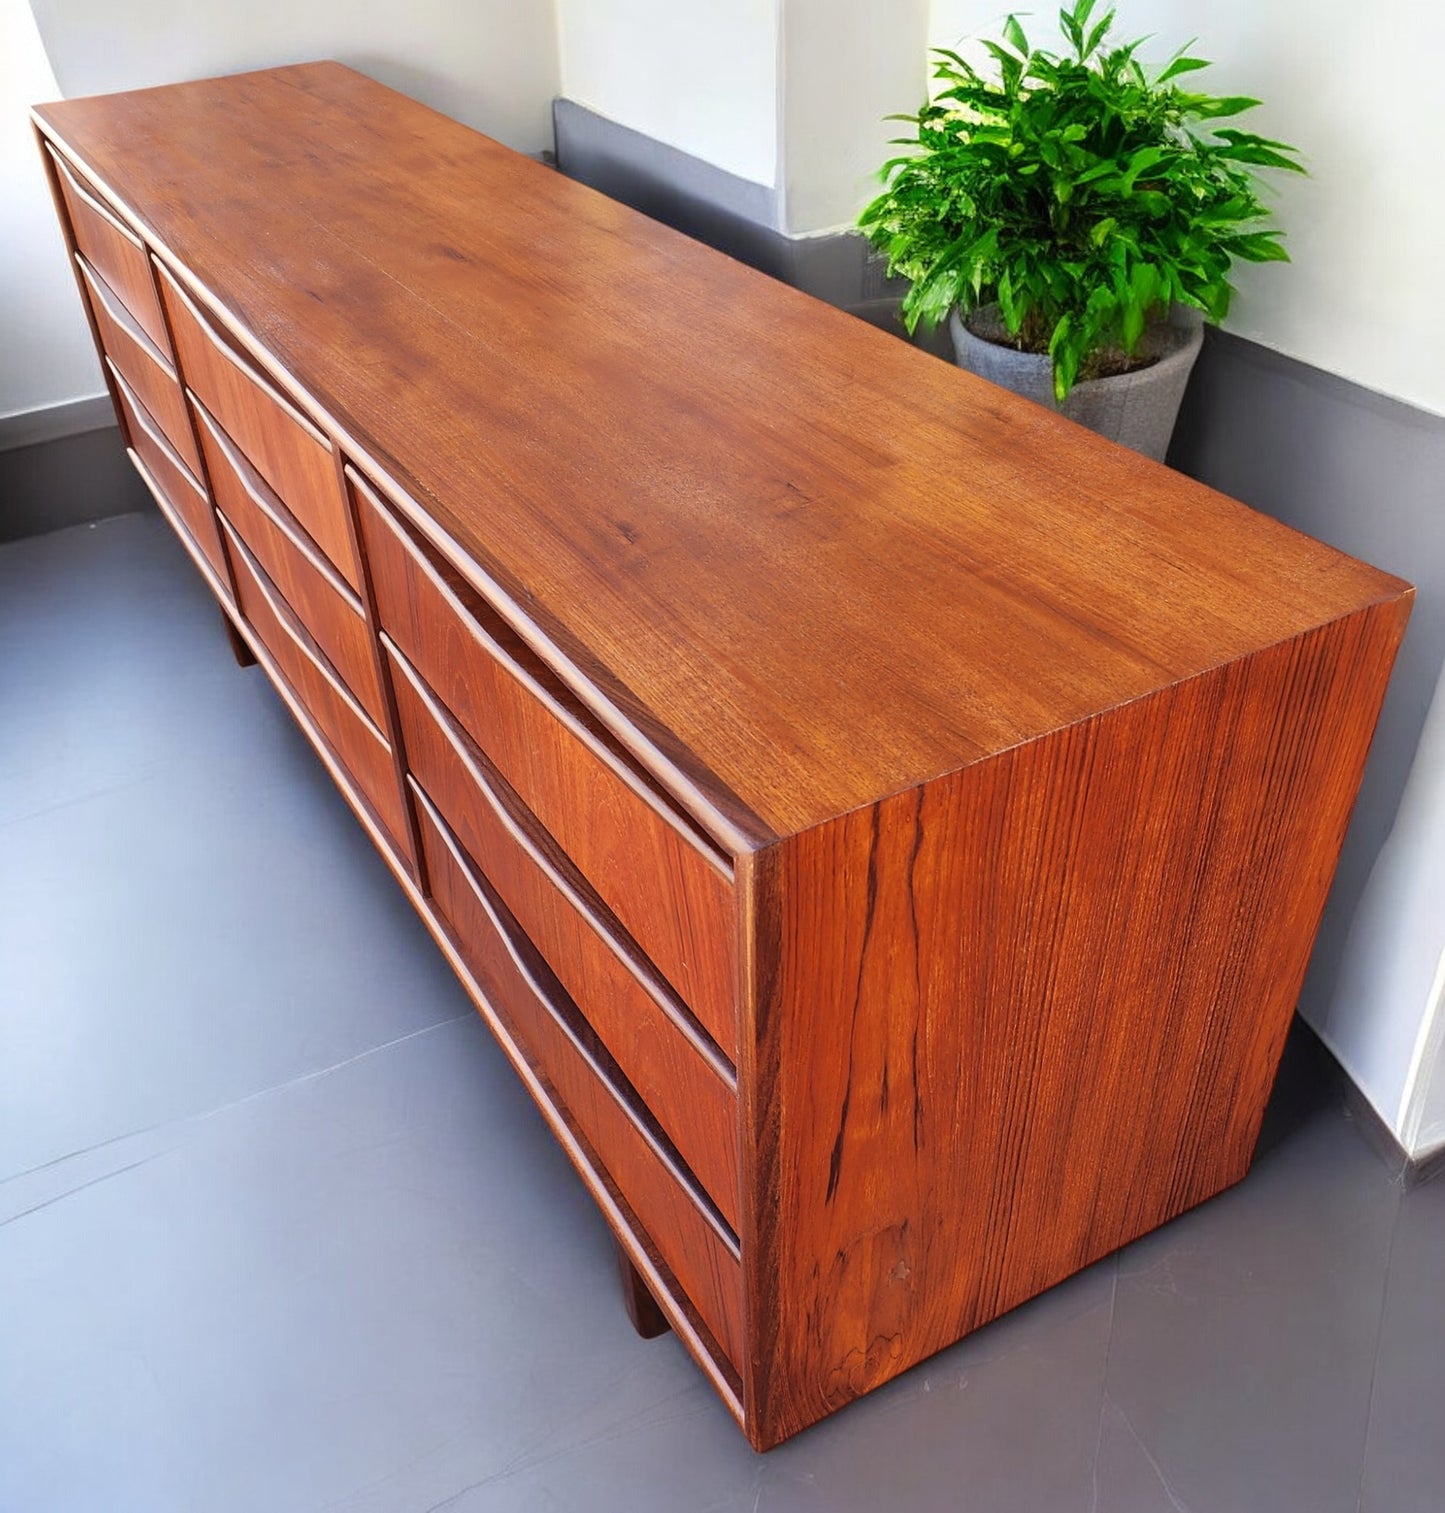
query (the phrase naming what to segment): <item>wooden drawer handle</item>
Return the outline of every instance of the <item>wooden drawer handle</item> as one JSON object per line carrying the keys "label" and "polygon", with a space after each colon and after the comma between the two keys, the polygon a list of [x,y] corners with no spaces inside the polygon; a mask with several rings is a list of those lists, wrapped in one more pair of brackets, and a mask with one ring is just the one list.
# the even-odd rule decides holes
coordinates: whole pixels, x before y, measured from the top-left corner
{"label": "wooden drawer handle", "polygon": [[[380,499],[375,490],[348,465],[346,475],[380,525],[425,576],[482,651],[576,738],[593,758],[603,765],[730,885],[735,880],[732,863],[683,811],[679,809],[594,732],[591,725],[500,643],[459,598],[432,560],[433,545],[422,546],[414,539],[412,526]],[[477,589],[467,584],[494,617],[504,619]]]}
{"label": "wooden drawer handle", "polygon": [[64,176],[71,190],[95,213],[101,217],[118,233],[134,245],[136,249],[144,254],[144,244],[140,237],[128,226],[118,219],[116,214],[100,201],[81,184],[67,161],[58,153],[52,150],[51,156],[57,168]]}
{"label": "wooden drawer handle", "polygon": [[214,318],[203,311],[189,292],[182,287],[176,270],[167,265],[166,271],[171,274],[170,285],[185,306],[203,337],[214,350],[318,443],[330,453],[331,445],[325,434],[250,361],[239,353],[214,330]]}
{"label": "wooden drawer handle", "polygon": [[498,914],[487,888],[478,881],[474,864],[428,796],[413,777],[407,780],[414,796],[452,856],[464,881],[488,919],[512,962],[559,1032],[565,1036],[593,1075],[644,1140],[675,1183],[706,1218],[735,1261],[740,1259],[740,1246],[736,1235],[663,1135],[640,1115],[633,1099],[619,1096],[614,1076],[599,1063],[595,1051],[577,1032],[568,1015],[557,1010],[554,990],[540,983],[529,961]]}
{"label": "wooden drawer handle", "polygon": [[193,486],[198,494],[204,496],[204,491],[200,483],[194,479],[190,468],[177,453],[167,438],[157,425],[111,358],[106,354],[105,362],[119,388],[123,390],[130,404],[136,422],[145,432],[147,437],[182,474]]}
{"label": "wooden drawer handle", "polygon": [[326,581],[354,612],[364,618],[364,609],[359,598],[284,505],[257,475],[253,466],[193,392],[187,390],[192,406],[200,421],[225,457],[248,499]]}
{"label": "wooden drawer handle", "polygon": [[80,252],[75,252],[75,259],[92,297],[104,306],[106,313],[162,370],[174,382],[179,382],[175,367],[138,323],[130,311]]}
{"label": "wooden drawer handle", "polygon": [[549,883],[571,904],[587,926],[621,962],[691,1047],[732,1092],[737,1093],[736,1069],[703,1028],[697,1024],[674,991],[646,961],[640,947],[630,950],[616,937],[623,926],[602,920],[593,902],[555,865],[499,792],[493,777],[471,754],[472,741],[384,631],[379,637],[396,667],[407,680],[502,827]]}
{"label": "wooden drawer handle", "polygon": [[233,548],[241,555],[255,582],[257,589],[266,601],[282,630],[376,739],[390,749],[385,736],[338,676],[290,607],[274,588],[266,574],[233,525],[223,514],[218,514]]}

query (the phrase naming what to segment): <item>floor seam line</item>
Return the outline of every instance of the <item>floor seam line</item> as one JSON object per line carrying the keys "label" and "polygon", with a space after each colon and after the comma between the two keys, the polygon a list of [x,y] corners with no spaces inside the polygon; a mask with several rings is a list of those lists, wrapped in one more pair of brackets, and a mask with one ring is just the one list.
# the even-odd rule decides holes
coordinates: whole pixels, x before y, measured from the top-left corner
{"label": "floor seam line", "polygon": [[1365,1484],[1368,1462],[1368,1455],[1379,1370],[1380,1356],[1397,1238],[1403,1215],[1403,1189],[1397,1202],[1386,1253],[1380,1304],[1366,1405],[1360,1460],[1360,1469],[1356,1503],[1356,1513],[1363,1513]]}
{"label": "floor seam line", "polygon": [[346,1067],[468,1018],[465,1013],[447,1017],[324,1067],[305,1072],[205,1110],[131,1130],[0,1179],[0,1190],[9,1185],[115,1145],[157,1134],[168,1129],[183,1129],[190,1125],[197,1125],[254,1101],[329,1075]]}

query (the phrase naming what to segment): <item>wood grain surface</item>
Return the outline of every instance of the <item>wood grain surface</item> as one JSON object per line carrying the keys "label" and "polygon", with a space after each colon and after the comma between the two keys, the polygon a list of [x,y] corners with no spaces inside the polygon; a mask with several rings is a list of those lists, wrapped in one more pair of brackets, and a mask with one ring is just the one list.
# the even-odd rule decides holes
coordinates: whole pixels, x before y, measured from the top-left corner
{"label": "wood grain surface", "polygon": [[315,64],[42,108],[38,116],[106,182],[124,176],[128,202],[166,254],[178,259],[379,464],[446,526],[468,555],[659,733],[758,838],[791,833],[1300,632],[1401,589],[1388,577],[666,229],[336,64]]}
{"label": "wood grain surface", "polygon": [[644,776],[613,758],[589,733],[584,712],[565,703],[565,693],[488,607],[426,556],[391,512],[362,484],[360,521],[381,624],[417,667],[443,702],[587,878],[730,1058],[737,1047],[735,910],[730,867],[651,791]]}
{"label": "wood grain surface", "polygon": [[334,749],[342,765],[371,804],[395,847],[402,848],[409,829],[389,746],[329,667],[311,638],[224,516],[220,517],[232,564],[239,609],[267,648],[291,690]]}
{"label": "wood grain surface", "polygon": [[1245,1175],[1409,604],[1377,606],[971,768],[950,781],[895,795],[756,859],[755,1062],[743,1072],[753,1213],[743,1221],[753,1348],[747,1414],[758,1444],[773,1443]]}
{"label": "wood grain surface", "polygon": [[206,493],[172,448],[153,417],[149,414],[118,371],[112,370],[112,377],[119,397],[131,443],[187,532],[210,563],[220,582],[229,582],[229,571],[215,516]]}
{"label": "wood grain surface", "polygon": [[162,298],[186,382],[317,543],[353,590],[359,579],[329,441],[268,385],[213,329],[191,297],[184,292],[173,277],[161,271]]}
{"label": "wood grain surface", "polygon": [[194,476],[202,468],[176,372],[164,355],[140,329],[128,311],[82,258],[77,260],[104,353],[134,391]]}

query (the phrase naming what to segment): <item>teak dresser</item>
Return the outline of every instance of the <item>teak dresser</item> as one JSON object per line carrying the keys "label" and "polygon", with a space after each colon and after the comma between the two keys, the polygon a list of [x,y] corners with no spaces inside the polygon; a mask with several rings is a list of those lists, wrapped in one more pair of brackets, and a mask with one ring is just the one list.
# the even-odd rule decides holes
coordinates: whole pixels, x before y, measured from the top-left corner
{"label": "teak dresser", "polygon": [[638,1327],[670,1322],[757,1448],[769,1447],[1245,1174],[1410,603],[1408,586],[766,278],[336,64],[322,63],[39,107],[42,150],[129,453],[229,618],[238,652],[261,662],[465,983],[616,1233]]}

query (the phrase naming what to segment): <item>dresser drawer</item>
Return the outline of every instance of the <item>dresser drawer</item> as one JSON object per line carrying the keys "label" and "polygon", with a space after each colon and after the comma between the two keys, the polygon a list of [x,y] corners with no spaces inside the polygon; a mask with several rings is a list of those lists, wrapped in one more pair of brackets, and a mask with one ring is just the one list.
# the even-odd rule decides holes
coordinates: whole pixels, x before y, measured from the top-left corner
{"label": "dresser drawer", "polygon": [[57,153],[50,151],[78,249],[109,286],[133,320],[160,351],[170,356],[170,341],[155,290],[148,253],[141,239],[104,203],[100,193]]}
{"label": "dresser drawer", "polygon": [[159,269],[162,291],[174,334],[180,369],[186,383],[354,590],[360,584],[331,447],[321,433],[213,329],[209,321],[164,268]]}
{"label": "dresser drawer", "polygon": [[173,450],[144,406],[112,362],[111,371],[120,399],[132,447],[141,460],[148,475],[169,504],[173,523],[182,527],[212,567],[229,594],[229,574],[214,513],[203,489]]}
{"label": "dresser drawer", "polygon": [[83,257],[77,258],[106,354],[145,406],[186,466],[197,476],[202,472],[184,399],[174,368],[136,323],[130,313]]}
{"label": "dresser drawer", "polygon": [[512,1032],[531,1065],[551,1086],[565,1111],[734,1366],[742,1365],[741,1276],[735,1244],[689,1189],[665,1144],[634,1104],[563,989],[422,792],[416,805],[431,897],[490,1006]]}
{"label": "dresser drawer", "polygon": [[408,767],[563,985],[728,1222],[738,1228],[737,1103],[731,1068],[673,995],[557,847],[528,826],[528,816],[472,743],[397,650],[382,638],[389,657]]}
{"label": "dresser drawer", "polygon": [[730,1058],[736,1060],[734,909],[731,869],[704,837],[621,754],[576,700],[465,582],[423,544],[373,492],[352,473],[381,625],[593,886]]}
{"label": "dresser drawer", "polygon": [[310,638],[229,522],[222,516],[221,525],[228,539],[239,608],[265,645],[286,680],[364,796],[402,856],[410,851],[403,841],[409,832],[390,748],[349,692],[339,683]]}
{"label": "dresser drawer", "polygon": [[387,718],[369,633],[360,600],[301,529],[284,505],[200,404],[193,400],[216,505],[247,544],[268,576],[344,682],[378,726],[384,728]]}

